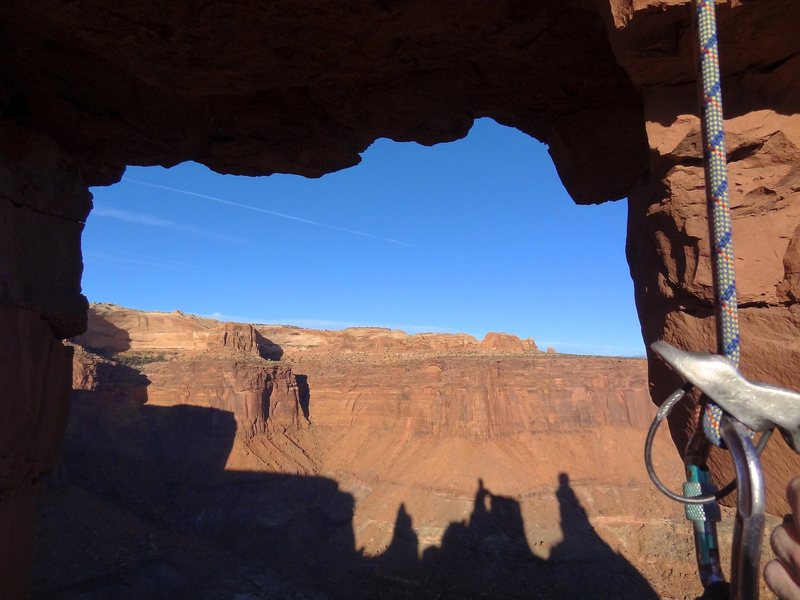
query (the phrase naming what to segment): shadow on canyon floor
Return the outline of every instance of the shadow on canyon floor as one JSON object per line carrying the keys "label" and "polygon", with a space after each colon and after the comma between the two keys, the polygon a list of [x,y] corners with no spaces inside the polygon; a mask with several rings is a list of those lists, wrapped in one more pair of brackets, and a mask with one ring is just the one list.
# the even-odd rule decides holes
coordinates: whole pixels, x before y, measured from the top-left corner
{"label": "shadow on canyon floor", "polygon": [[[134,384],[127,393],[76,392],[61,467],[46,490],[41,504],[34,591],[39,598],[458,598],[652,598],[658,597],[640,573],[596,534],[565,473],[560,476],[555,494],[559,504],[563,538],[546,560],[535,555],[527,543],[520,504],[516,500],[491,493],[480,480],[469,519],[449,524],[439,546],[421,550],[411,517],[402,504],[398,509],[392,541],[382,554],[372,557],[356,547],[353,524],[354,498],[326,477],[224,470],[236,440],[236,423],[231,413],[196,406],[148,407]],[[129,368],[129,380],[141,384],[141,374]]]}

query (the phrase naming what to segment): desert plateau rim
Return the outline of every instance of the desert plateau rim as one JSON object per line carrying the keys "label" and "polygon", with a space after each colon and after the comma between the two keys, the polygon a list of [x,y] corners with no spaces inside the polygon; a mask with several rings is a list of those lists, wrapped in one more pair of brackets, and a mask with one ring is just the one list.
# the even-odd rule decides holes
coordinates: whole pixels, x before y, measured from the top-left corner
{"label": "desert plateau rim", "polygon": [[[343,4],[318,1],[121,3],[5,0],[0,13],[0,597],[149,597],[159,590],[222,597],[445,597],[455,595],[568,597],[593,591],[603,597],[685,597],[697,590],[688,532],[678,514],[644,481],[637,451],[643,422],[679,382],[660,362],[547,355],[520,340],[499,336],[466,351],[411,336],[301,333],[321,341],[296,345],[280,330],[91,306],[82,292],[82,233],[93,203],[89,188],[119,182],[127,166],[198,162],[224,174],[320,176],[359,163],[361,153],[379,137],[431,145],[463,138],[477,118],[488,117],[546,143],[564,186],[577,204],[627,200],[626,251],[644,343],[662,340],[691,351],[713,351],[716,342],[702,166],[690,2],[683,0],[559,0],[445,3],[352,0]],[[800,273],[800,3],[791,0],[717,2],[743,351],[740,367],[747,378],[799,390]],[[800,459],[783,443],[770,443],[764,457],[769,512],[785,513],[784,483],[800,471]],[[695,424],[695,405],[670,418],[670,434],[680,452]],[[676,449],[664,443],[657,456],[667,474],[680,469]],[[713,453],[709,464],[720,482],[732,473],[722,453]],[[175,332],[160,340],[142,324],[160,319]],[[533,489],[512,473],[539,468]]]}

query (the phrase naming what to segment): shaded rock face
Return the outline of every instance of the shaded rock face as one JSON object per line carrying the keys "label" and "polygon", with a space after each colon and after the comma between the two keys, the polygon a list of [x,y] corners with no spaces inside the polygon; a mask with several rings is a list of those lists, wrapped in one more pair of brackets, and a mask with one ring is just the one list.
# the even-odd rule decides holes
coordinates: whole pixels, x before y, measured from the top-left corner
{"label": "shaded rock face", "polygon": [[141,405],[147,401],[147,390],[149,383],[149,379],[139,371],[85,350],[82,346],[74,346],[72,370],[72,395],[79,398],[89,394],[109,406],[119,406],[123,407]]}
{"label": "shaded rock face", "polygon": [[305,421],[301,410],[297,384],[291,370],[285,366],[234,358],[230,359],[199,355],[184,355],[170,361],[155,363],[143,366],[143,372],[150,382],[148,390],[148,404],[171,406],[179,404],[207,407],[234,413],[239,433],[248,438],[273,429],[298,429]]}
{"label": "shaded rock face", "polygon": [[[88,303],[81,294],[80,233],[92,202],[87,186],[117,182],[126,164],[172,164],[192,158],[222,172],[249,174],[288,172],[314,176],[358,163],[358,153],[380,136],[431,144],[463,137],[475,116],[490,116],[546,142],[567,190],[580,203],[629,197],[628,255],[645,342],[663,338],[689,349],[714,348],[708,273],[708,245],[699,177],[699,140],[688,0],[603,0],[468,2],[455,7],[422,2],[305,2],[169,3],[144,2],[110,7],[96,0],[38,3],[10,0],[0,6],[0,298],[3,308],[2,339],[18,341],[37,357],[32,364],[16,359],[2,363],[8,419],[32,435],[4,436],[1,495],[31,484],[52,467],[67,405],[68,352],[57,349],[59,340],[83,333]],[[720,37],[734,208],[734,230],[742,302],[743,370],[747,376],[800,389],[797,374],[796,242],[798,73],[800,5],[793,0],[730,1],[719,3]],[[766,458],[770,507],[780,513],[786,508],[778,500],[785,478],[800,471],[800,464],[781,445],[772,443]],[[657,362],[651,362],[652,397],[659,403],[677,383]],[[693,422],[693,409],[686,409],[672,419],[672,433],[680,449]],[[24,574],[16,547],[2,542],[0,564]],[[40,411],[30,412],[21,398],[39,398]],[[15,477],[17,459],[23,462],[24,480]]]}

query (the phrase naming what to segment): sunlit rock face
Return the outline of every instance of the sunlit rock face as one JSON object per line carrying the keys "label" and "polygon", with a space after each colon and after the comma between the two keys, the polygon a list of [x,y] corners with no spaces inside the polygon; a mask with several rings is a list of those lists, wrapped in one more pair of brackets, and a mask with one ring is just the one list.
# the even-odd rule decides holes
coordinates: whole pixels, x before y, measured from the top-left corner
{"label": "sunlit rock face", "polygon": [[[269,431],[301,428],[303,419],[296,381],[289,367],[238,354],[188,352],[143,356],[133,353],[117,356],[115,361],[89,352],[77,345],[73,361],[73,391],[76,398],[91,397],[102,410],[117,410],[128,405],[173,406],[190,405],[232,413],[240,435],[248,439],[258,434]],[[138,357],[149,362],[139,364]]]}
{"label": "sunlit rock face", "polygon": [[107,353],[130,351],[219,351],[223,353],[244,353],[259,357],[261,352],[257,333],[252,325],[229,322],[225,323],[176,311],[171,313],[134,311],[108,304],[94,304],[88,314],[88,328],[83,334],[74,338],[74,342],[85,347]]}
{"label": "sunlit rock face", "polygon": [[[222,172],[250,174],[285,172],[314,176],[356,164],[360,153],[378,136],[430,144],[462,138],[476,116],[490,116],[546,142],[567,190],[578,203],[630,197],[628,254],[645,342],[662,338],[692,350],[714,348],[701,172],[689,1],[609,0],[469,2],[456,6],[425,2],[284,2],[130,3],[111,7],[96,0],[36,3],[8,0],[0,6],[0,298],[5,314],[1,337],[41,349],[84,331],[87,303],[80,290],[80,233],[91,204],[88,186],[117,182],[126,164],[174,164],[191,158]],[[797,191],[799,4],[793,0],[731,1],[719,5],[723,84],[726,108],[735,240],[742,306],[743,370],[749,376],[798,389],[795,220]],[[54,464],[39,459],[37,435],[57,447],[67,400],[66,378],[57,376],[69,362],[67,352],[36,353],[36,370],[26,361],[3,361],[2,370],[11,409],[7,420],[38,434],[1,437],[0,456],[23,460],[24,482],[8,476],[16,467],[2,467],[0,496],[39,480]],[[772,510],[785,510],[776,498],[789,474],[800,472],[800,464],[778,443],[767,454],[767,482]],[[653,399],[659,403],[676,383],[655,361],[650,372]],[[675,417],[671,429],[680,448],[693,421],[691,409]],[[3,548],[0,564],[17,573],[27,570],[13,544]],[[16,399],[39,396],[51,385],[54,391],[36,412]],[[31,529],[19,519],[8,527]]]}

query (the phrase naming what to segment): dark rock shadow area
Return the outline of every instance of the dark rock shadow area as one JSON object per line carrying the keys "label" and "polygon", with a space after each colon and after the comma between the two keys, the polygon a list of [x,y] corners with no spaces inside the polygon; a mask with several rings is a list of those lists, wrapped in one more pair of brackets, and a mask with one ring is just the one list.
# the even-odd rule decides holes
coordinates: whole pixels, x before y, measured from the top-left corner
{"label": "dark rock shadow area", "polygon": [[34,582],[35,598],[369,598],[658,598],[642,575],[598,536],[563,473],[555,491],[560,507],[563,541],[553,549],[548,560],[535,556],[526,540],[520,504],[512,498],[493,494],[479,480],[470,519],[449,524],[439,547],[428,548],[421,554],[411,515],[399,505],[391,545],[380,555],[372,558],[356,548],[353,526],[354,499],[332,479],[271,473],[224,471],[237,432],[232,413],[194,406],[156,407],[146,405],[146,382],[137,370],[119,365],[115,380],[131,382],[128,393],[114,395],[104,390],[76,392],[60,468],[49,483],[41,501]]}

